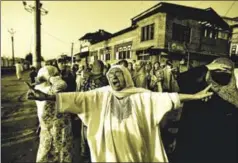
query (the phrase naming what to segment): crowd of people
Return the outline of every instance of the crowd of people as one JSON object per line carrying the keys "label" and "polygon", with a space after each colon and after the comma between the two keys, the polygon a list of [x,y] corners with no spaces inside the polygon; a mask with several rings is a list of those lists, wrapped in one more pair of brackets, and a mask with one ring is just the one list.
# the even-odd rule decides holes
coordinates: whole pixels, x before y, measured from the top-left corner
{"label": "crowd of people", "polygon": [[237,143],[238,93],[238,75],[233,62],[226,58],[219,58],[210,64],[191,69],[183,73],[179,73],[178,69],[172,65],[169,59],[166,63],[143,61],[130,62],[121,59],[116,65],[105,64],[100,60],[95,60],[92,65],[81,65],[75,64],[69,67],[64,59],[60,58],[52,65],[46,65],[37,72],[33,68],[31,73],[32,85],[28,93],[28,99],[36,101],[40,130],[40,142],[36,162],[75,162],[78,156],[84,162],[166,162],[185,163],[210,161],[211,162],[236,162]]}

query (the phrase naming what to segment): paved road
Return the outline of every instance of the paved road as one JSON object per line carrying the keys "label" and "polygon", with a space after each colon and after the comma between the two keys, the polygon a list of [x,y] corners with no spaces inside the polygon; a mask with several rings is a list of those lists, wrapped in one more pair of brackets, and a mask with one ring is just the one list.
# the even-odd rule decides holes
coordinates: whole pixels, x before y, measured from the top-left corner
{"label": "paved road", "polygon": [[[28,76],[29,72],[25,72],[23,75],[23,79],[19,81],[14,74],[6,76],[6,75],[2,76],[1,83],[1,162],[4,163],[27,162],[36,162],[36,155],[38,148],[39,143],[39,139],[35,132],[37,128],[37,111],[35,102],[33,101],[26,100],[26,93],[28,89],[24,82],[24,81],[28,81]],[[80,143],[80,138],[75,138],[74,141],[75,145],[74,152],[75,152],[74,159],[74,163],[82,162],[79,155],[80,151],[79,149]],[[80,131],[80,125],[79,128]]]}
{"label": "paved road", "polygon": [[17,80],[15,75],[2,76],[1,83],[1,163],[26,162],[35,162],[36,154],[38,146],[39,141],[37,136],[36,136],[35,132],[37,125],[37,121],[36,106],[34,102],[26,100],[26,93],[28,88],[24,83],[24,81],[28,81],[28,72],[24,72],[22,81]]}

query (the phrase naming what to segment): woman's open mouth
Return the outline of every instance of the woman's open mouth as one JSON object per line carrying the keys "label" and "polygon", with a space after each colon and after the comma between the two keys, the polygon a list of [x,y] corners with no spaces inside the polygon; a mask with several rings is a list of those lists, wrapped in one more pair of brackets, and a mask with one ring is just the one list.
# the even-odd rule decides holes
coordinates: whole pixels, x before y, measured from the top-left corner
{"label": "woman's open mouth", "polygon": [[120,86],[120,82],[118,80],[114,80],[113,79],[112,84],[117,87]]}

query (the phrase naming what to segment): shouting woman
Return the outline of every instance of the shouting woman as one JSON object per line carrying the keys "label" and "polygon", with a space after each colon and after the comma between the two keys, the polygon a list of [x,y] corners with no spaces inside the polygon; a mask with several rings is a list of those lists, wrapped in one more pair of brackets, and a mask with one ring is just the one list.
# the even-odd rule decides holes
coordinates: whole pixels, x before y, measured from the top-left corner
{"label": "shouting woman", "polygon": [[168,162],[168,160],[162,143],[158,125],[166,112],[172,109],[176,109],[180,107],[181,102],[206,98],[212,95],[212,93],[208,92],[209,87],[202,91],[193,95],[172,93],[163,93],[151,92],[142,88],[135,88],[129,70],[123,66],[119,65],[112,67],[107,74],[110,86],[108,86],[85,92],[79,92],[59,93],[55,96],[50,96],[36,90],[29,91],[28,96],[29,99],[48,100],[56,101],[58,112],[69,112],[77,114],[88,128],[87,134],[88,142],[90,149],[92,162]]}

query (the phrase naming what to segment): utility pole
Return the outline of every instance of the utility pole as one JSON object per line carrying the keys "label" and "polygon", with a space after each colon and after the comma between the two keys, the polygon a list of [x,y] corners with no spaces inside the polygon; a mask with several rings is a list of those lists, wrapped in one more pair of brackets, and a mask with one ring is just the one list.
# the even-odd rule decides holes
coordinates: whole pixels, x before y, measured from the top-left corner
{"label": "utility pole", "polygon": [[73,65],[73,53],[74,43],[72,41],[71,52],[71,65]]}
{"label": "utility pole", "polygon": [[185,50],[187,53],[187,69],[189,69],[190,65],[190,53],[188,48],[187,43],[184,43]]}
{"label": "utility pole", "polygon": [[29,5],[27,5],[26,1],[23,1],[23,3],[25,10],[31,13],[35,12],[35,55],[33,52],[33,65],[37,68],[35,69],[40,69],[41,65],[41,14],[44,15],[48,14],[48,11],[42,8],[42,3],[40,3],[40,0],[35,0],[35,6]]}
{"label": "utility pole", "polygon": [[40,0],[35,0],[36,11],[35,12],[35,25],[36,33],[35,38],[36,42],[35,47],[36,45],[35,50],[35,55],[37,56],[33,57],[33,65],[37,66],[36,67],[36,69],[40,69],[41,67],[41,15],[40,6],[41,8],[40,4]]}
{"label": "utility pole", "polygon": [[14,34],[16,33],[13,29],[12,27],[10,30],[7,31],[11,34],[12,48],[12,53],[13,67],[15,65],[15,61],[14,52]]}
{"label": "utility pole", "polygon": [[188,71],[190,67],[190,55],[189,51],[187,51],[188,55],[187,66]]}

